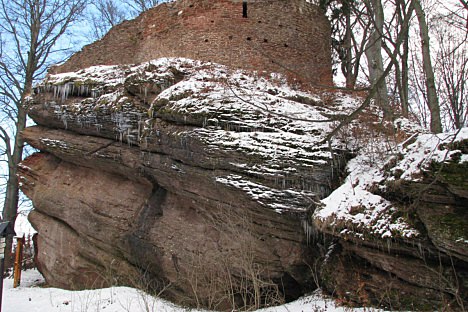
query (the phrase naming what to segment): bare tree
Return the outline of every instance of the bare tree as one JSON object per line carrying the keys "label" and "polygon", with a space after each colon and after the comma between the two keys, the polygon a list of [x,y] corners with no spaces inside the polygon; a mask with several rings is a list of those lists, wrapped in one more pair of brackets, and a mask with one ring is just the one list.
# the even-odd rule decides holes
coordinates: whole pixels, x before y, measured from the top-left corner
{"label": "bare tree", "polygon": [[440,0],[439,3],[445,11],[443,18],[445,23],[449,24],[455,28],[464,32],[466,37],[468,30],[468,0],[459,0],[456,3]]}
{"label": "bare tree", "polygon": [[386,51],[388,56],[392,56],[385,44],[395,47],[395,40],[400,34],[404,38],[397,55],[398,60],[395,63],[394,88],[396,89],[393,93],[397,98],[399,102],[403,116],[408,117],[410,109],[409,98],[409,75],[410,71],[409,64],[409,57],[410,53],[409,46],[409,27],[404,28],[405,17],[408,16],[408,12],[412,12],[413,8],[410,1],[404,0],[396,0],[391,3],[394,9],[394,14],[384,26],[386,28],[385,32],[387,33],[383,47]]}
{"label": "bare tree", "polygon": [[440,114],[440,108],[439,101],[436,89],[434,70],[432,64],[429,39],[430,40],[428,25],[426,19],[426,15],[421,4],[420,0],[412,0],[412,5],[413,5],[418,19],[419,25],[423,66],[425,77],[425,83],[427,95],[427,103],[430,113],[431,118],[430,125],[430,131],[437,133],[442,132],[442,126]]}
{"label": "bare tree", "polygon": [[[345,0],[323,0],[319,3],[322,7],[327,9],[332,23],[332,37],[333,47],[339,59],[341,66],[341,70],[346,79],[346,87],[351,89],[355,88],[356,82],[360,73],[366,75],[371,86],[373,88],[384,71],[383,42],[385,38],[384,30],[386,24],[382,0],[367,0],[363,1]],[[391,117],[393,113],[389,105],[388,90],[386,80],[380,80],[374,100],[383,110],[386,116]],[[367,60],[367,68],[363,69],[361,63],[362,55],[365,55]],[[387,51],[387,54],[392,54]]]}
{"label": "bare tree", "polygon": [[368,62],[369,80],[372,87],[376,86],[375,101],[383,110],[386,117],[391,117],[393,114],[389,106],[387,83],[385,79],[379,79],[382,75],[384,71],[384,63],[382,53],[383,49],[382,48],[383,34],[385,19],[383,7],[381,0],[366,0],[364,2],[366,6],[368,14],[373,22],[373,30],[366,45],[366,57]]}
{"label": "bare tree", "polygon": [[111,28],[117,25],[126,19],[129,15],[125,9],[119,1],[111,0],[97,0],[93,2],[94,9],[92,10],[89,18],[92,23],[92,37],[96,39],[102,38],[107,32]]}
{"label": "bare tree", "polygon": [[[463,29],[459,28],[466,23],[468,15],[468,5],[465,10],[463,7],[455,8],[450,8],[448,15],[445,12],[435,17],[436,22],[434,28],[438,45],[437,55],[435,63],[436,81],[442,112],[446,123],[446,128],[451,128],[460,129],[468,124],[468,46],[467,42],[468,28]],[[454,11],[458,12],[455,15],[451,15]]]}
{"label": "bare tree", "polygon": [[455,50],[451,50],[450,46],[454,44],[449,39],[446,41],[442,41],[441,49],[438,54],[438,71],[440,75],[439,92],[443,106],[448,115],[453,128],[459,129],[467,125],[468,103],[468,50],[464,47],[460,47]]}
{"label": "bare tree", "polygon": [[365,52],[365,47],[369,37],[369,32],[372,25],[365,13],[365,6],[352,0],[321,0],[319,3],[323,10],[327,10],[332,26],[332,46],[335,56],[335,62],[340,65],[340,69],[346,80],[346,88],[351,89],[355,88],[361,68],[361,60]]}
{"label": "bare tree", "polygon": [[[0,43],[0,91],[1,111],[4,117],[10,122],[8,128],[4,123],[0,127],[0,137],[4,146],[4,153],[8,167],[8,174],[3,211],[3,219],[14,223],[17,216],[19,197],[19,183],[17,175],[17,168],[23,157],[24,143],[20,132],[25,128],[27,119],[27,98],[32,94],[34,81],[43,76],[52,55],[61,50],[59,46],[59,40],[65,35],[67,30],[77,19],[85,7],[86,0],[0,0],[0,29],[3,39]],[[11,239],[7,243],[7,248],[11,246]]]}
{"label": "bare tree", "polygon": [[[468,38],[468,6],[466,0],[455,0],[447,1],[437,0],[425,1],[423,5],[421,0],[320,0],[319,4],[326,9],[332,23],[332,41],[334,50],[346,80],[346,88],[354,89],[358,77],[367,76],[371,88],[376,87],[374,99],[387,117],[392,117],[395,111],[390,105],[390,95],[393,105],[399,105],[403,116],[409,117],[411,112],[416,112],[417,117],[423,126],[427,126],[434,132],[441,132],[443,123],[449,119],[452,127],[462,127],[466,122],[466,86],[462,83],[466,81],[466,42]],[[437,13],[450,30],[444,36],[453,35],[437,45],[431,47],[429,43],[431,35],[433,41],[438,28],[439,22],[426,11],[432,6],[441,12]],[[393,69],[385,79],[380,79],[388,62],[393,62]],[[359,64],[364,52],[367,60],[367,68]],[[438,55],[434,66],[432,57]],[[400,46],[395,44],[402,39]],[[440,116],[442,108],[444,116]],[[404,28],[405,23],[410,26]],[[456,40],[458,44],[452,44]]]}
{"label": "bare tree", "polygon": [[400,47],[405,40],[405,36],[410,26],[410,22],[413,11],[411,6],[410,9],[405,12],[402,17],[401,26],[402,31],[398,33],[395,39],[394,43],[394,47],[391,51],[388,47],[386,52],[389,53],[389,61],[384,70],[377,78],[376,82],[373,85],[369,90],[367,96],[361,105],[348,115],[329,133],[324,141],[328,141],[330,145],[330,140],[345,126],[355,119],[363,112],[365,108],[370,107],[371,99],[375,98],[378,92],[378,88],[381,83],[385,81],[392,69],[398,61],[397,56],[400,50]]}

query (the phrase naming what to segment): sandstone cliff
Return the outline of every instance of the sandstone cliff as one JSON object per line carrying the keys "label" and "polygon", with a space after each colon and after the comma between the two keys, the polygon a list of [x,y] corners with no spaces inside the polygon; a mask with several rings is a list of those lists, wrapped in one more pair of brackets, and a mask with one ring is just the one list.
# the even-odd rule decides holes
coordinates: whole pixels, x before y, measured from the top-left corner
{"label": "sandstone cliff", "polygon": [[[48,77],[36,90],[28,112],[38,125],[27,129],[23,134],[28,143],[42,151],[23,162],[21,169],[22,190],[35,204],[29,219],[39,232],[39,266],[49,284],[67,288],[97,287],[114,283],[129,284],[160,291],[166,296],[181,304],[226,309],[247,304],[257,306],[289,300],[320,286],[349,303],[379,304],[388,308],[409,307],[421,309],[436,308],[449,299],[454,305],[466,299],[466,169],[466,139],[458,139],[449,144],[436,145],[442,151],[450,151],[444,159],[434,158],[435,169],[448,158],[453,160],[441,170],[423,169],[428,174],[413,172],[406,177],[424,175],[421,179],[405,179],[400,170],[409,172],[408,165],[419,145],[410,141],[401,143],[401,157],[379,165],[376,159],[365,159],[366,152],[351,162],[349,180],[329,195],[339,184],[337,173],[345,166],[348,144],[337,139],[330,147],[324,139],[340,116],[353,109],[357,102],[348,96],[314,95],[289,87],[280,76],[261,77],[221,66],[183,59],[162,59],[134,66],[100,66]],[[369,176],[359,175],[353,168],[366,172]]]}
{"label": "sandstone cliff", "polygon": [[[38,85],[28,104],[28,113],[37,125],[24,130],[24,139],[39,151],[21,164],[21,188],[36,207],[29,218],[38,232],[38,266],[50,285],[76,289],[114,284],[129,284],[159,293],[181,304],[226,310],[280,303],[321,287],[345,303],[422,310],[466,306],[467,274],[467,131],[449,135],[430,136],[407,126],[407,120],[385,125],[373,108],[329,143],[324,140],[336,124],[360,102],[350,95],[302,90],[304,80],[316,85],[331,82],[331,71],[326,20],[315,7],[304,1],[256,1],[249,4],[248,18],[241,17],[241,1],[186,1],[164,4],[114,28],[102,40],[84,48]],[[179,58],[155,58],[163,56],[190,57],[201,61]],[[254,69],[258,72],[241,71],[236,68]]]}
{"label": "sandstone cliff", "polygon": [[29,218],[39,233],[39,261],[41,270],[52,285],[75,288],[99,286],[120,277],[123,283],[140,283],[141,276],[146,276],[163,288],[167,286],[166,295],[186,304],[219,307],[228,303],[229,293],[241,302],[289,297],[294,298],[313,286],[306,260],[314,251],[307,249],[301,223],[314,203],[328,194],[334,182],[329,147],[322,141],[330,126],[326,116],[333,116],[334,110],[325,107],[321,99],[287,87],[282,79],[272,76],[268,79],[218,66],[188,60],[163,59],[137,66],[103,66],[49,77],[38,87],[28,112],[38,125],[24,131],[24,138],[33,146],[45,152],[28,158],[21,167],[23,190],[33,201],[35,209]]}
{"label": "sandstone cliff", "polygon": [[[374,301],[387,302],[387,306],[394,309],[405,307],[418,310],[449,309],[462,310],[466,307],[467,293],[467,275],[466,264],[468,252],[468,234],[467,159],[468,128],[451,133],[435,134],[414,134],[393,148],[391,153],[380,154],[376,149],[375,142],[361,148],[358,156],[349,162],[347,167],[349,174],[341,186],[322,202],[313,215],[314,224],[323,232],[340,238],[340,245],[329,249],[330,262],[323,265],[323,281],[327,288],[336,290],[342,297],[360,301]],[[355,293],[346,296],[350,284],[344,287],[337,285],[336,280],[352,282]],[[375,275],[375,268],[388,272],[388,276],[384,278]],[[346,257],[352,257],[351,270],[346,265]],[[364,271],[356,267],[356,262],[364,266]],[[359,272],[354,279],[352,275],[355,270]]]}

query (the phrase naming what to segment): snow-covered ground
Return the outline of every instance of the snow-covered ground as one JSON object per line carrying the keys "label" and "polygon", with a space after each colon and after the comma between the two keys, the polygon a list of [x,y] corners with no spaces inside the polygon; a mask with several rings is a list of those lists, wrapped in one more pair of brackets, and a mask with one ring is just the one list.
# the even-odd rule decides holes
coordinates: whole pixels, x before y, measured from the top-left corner
{"label": "snow-covered ground", "polygon": [[[176,306],[164,300],[157,298],[135,289],[126,287],[115,287],[95,290],[75,291],[70,291],[54,288],[41,287],[44,281],[39,272],[34,270],[23,271],[21,286],[14,290],[12,279],[6,279],[4,283],[3,304],[3,312],[124,312],[181,312],[185,311],[200,312],[204,310],[189,309]],[[257,312],[317,312],[334,311],[341,312],[348,311],[352,312],[369,311],[384,311],[366,308],[353,309],[344,307],[337,307],[334,301],[324,296],[319,292],[312,294],[285,305],[258,310]]]}

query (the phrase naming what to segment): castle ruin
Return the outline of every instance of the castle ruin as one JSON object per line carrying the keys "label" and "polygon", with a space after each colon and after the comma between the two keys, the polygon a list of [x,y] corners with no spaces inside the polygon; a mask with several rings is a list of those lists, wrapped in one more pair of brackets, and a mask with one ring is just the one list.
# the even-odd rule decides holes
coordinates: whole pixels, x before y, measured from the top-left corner
{"label": "castle ruin", "polygon": [[84,47],[82,51],[74,55],[64,64],[53,69],[54,73],[73,71],[95,65],[107,65],[139,63],[162,57],[182,57],[219,63],[235,68],[282,73],[290,77],[319,86],[332,84],[332,74],[330,44],[330,28],[328,20],[318,7],[304,0],[260,0],[252,1],[230,0],[180,0],[162,4],[142,14],[134,20],[126,21],[113,28],[100,40]]}

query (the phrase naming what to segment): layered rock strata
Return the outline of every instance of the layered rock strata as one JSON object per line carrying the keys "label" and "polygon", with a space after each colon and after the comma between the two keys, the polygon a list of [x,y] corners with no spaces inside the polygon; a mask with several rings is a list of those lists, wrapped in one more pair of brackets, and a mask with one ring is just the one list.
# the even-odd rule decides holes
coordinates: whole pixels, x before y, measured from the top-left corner
{"label": "layered rock strata", "polygon": [[[425,167],[421,179],[405,179],[406,160],[414,158],[410,141],[403,143],[400,156],[381,165],[356,158],[347,167],[351,173],[339,188],[338,174],[345,167],[347,138],[329,143],[324,140],[337,121],[355,108],[358,102],[349,96],[314,95],[291,87],[278,75],[261,76],[217,65],[184,59],[161,59],[137,65],[101,66],[50,76],[38,86],[29,102],[29,113],[37,125],[22,133],[27,142],[41,151],[25,160],[20,167],[22,190],[33,202],[35,209],[29,217],[38,232],[39,268],[50,285],[77,289],[114,284],[128,284],[156,291],[181,304],[219,309],[278,303],[295,298],[319,286],[337,295],[346,303],[365,305],[375,304],[391,308],[435,309],[448,303],[457,307],[466,302],[466,192],[464,140],[459,139],[436,148],[449,153],[451,159],[434,159],[435,171]],[[372,178],[357,176],[353,168],[358,168]],[[416,196],[423,190],[427,196]]]}
{"label": "layered rock strata", "polygon": [[29,144],[44,152],[28,158],[21,166],[22,191],[34,202],[35,211],[31,213],[30,220],[39,233],[39,262],[41,271],[51,285],[69,288],[79,288],[106,285],[117,279],[122,283],[144,283],[142,276],[149,278],[152,289],[165,289],[164,294],[180,303],[220,308],[234,299],[237,304],[297,297],[313,285],[306,261],[314,251],[307,249],[301,223],[318,200],[329,194],[334,178],[329,146],[322,141],[330,126],[328,119],[334,113],[319,98],[290,89],[281,78],[261,78],[220,66],[187,60],[162,59],[136,66],[93,67],[77,72],[51,76],[35,89],[37,94],[29,102],[29,114],[38,125],[25,130],[23,135]]}

